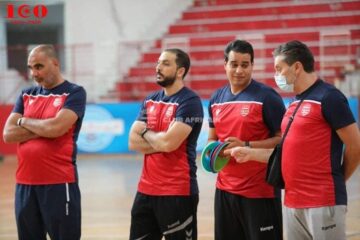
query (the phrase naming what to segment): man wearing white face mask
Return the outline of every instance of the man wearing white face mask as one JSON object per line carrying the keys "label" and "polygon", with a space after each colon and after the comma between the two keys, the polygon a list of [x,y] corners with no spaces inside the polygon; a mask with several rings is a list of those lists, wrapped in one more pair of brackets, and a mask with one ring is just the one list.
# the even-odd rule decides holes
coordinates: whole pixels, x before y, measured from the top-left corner
{"label": "man wearing white face mask", "polygon": [[[306,45],[298,41],[291,41],[277,47],[274,52],[276,73],[275,78],[277,85],[285,91],[293,91],[297,94],[296,99],[288,108],[283,120],[281,128],[283,133],[288,123],[290,118],[299,104],[292,123],[284,140],[282,148],[282,169],[285,185],[285,207],[284,218],[287,223],[285,230],[288,239],[295,240],[345,240],[345,221],[347,198],[345,181],[352,175],[359,163],[360,157],[360,133],[350,109],[346,98],[341,92],[331,85],[324,82],[318,78],[314,70],[314,57]],[[239,161],[245,161],[249,159],[268,159],[271,153],[270,149],[254,149],[236,148],[229,151]]]}
{"label": "man wearing white face mask", "polygon": [[286,92],[293,92],[294,90],[294,84],[292,83],[287,83],[287,78],[283,75],[278,74],[274,76],[277,86],[282,90]]}

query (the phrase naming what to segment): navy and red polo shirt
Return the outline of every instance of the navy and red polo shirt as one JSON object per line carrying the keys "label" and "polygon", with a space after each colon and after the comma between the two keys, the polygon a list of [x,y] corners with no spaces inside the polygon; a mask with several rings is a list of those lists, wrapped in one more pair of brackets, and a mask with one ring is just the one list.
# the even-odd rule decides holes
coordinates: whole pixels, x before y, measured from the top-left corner
{"label": "navy and red polo shirt", "polygon": [[18,98],[14,107],[13,112],[22,114],[25,118],[46,119],[55,117],[60,110],[64,108],[74,111],[77,115],[78,119],[71,129],[62,136],[55,138],[49,138],[41,137],[22,142],[18,144],[17,153],[19,162],[16,174],[16,182],[20,184],[37,185],[65,183],[72,183],[77,181],[76,157],[77,151],[76,143],[81,126],[84,114],[86,101],[86,93],[84,88],[64,80],[64,82],[52,89],[45,89],[40,86],[34,86],[24,90]]}
{"label": "navy and red polo shirt", "polygon": [[[242,91],[234,96],[231,91],[230,84],[216,91],[212,97],[209,104],[209,124],[210,128],[214,128],[219,141],[223,141],[229,137],[235,137],[243,141],[257,141],[266,139],[274,136],[276,132],[280,131],[281,120],[285,111],[284,103],[279,95],[271,88],[252,79],[250,84]],[[250,198],[269,198],[274,197],[274,188],[265,182],[265,177],[267,164],[256,161],[250,161],[243,163],[238,163],[232,158],[226,167],[219,172],[216,186],[220,189],[235,194]]]}
{"label": "navy and red polo shirt", "polygon": [[146,98],[143,103],[139,114],[137,120],[146,122],[148,128],[156,132],[167,131],[172,121],[180,121],[192,127],[192,131],[183,143],[182,142],[179,148],[171,152],[161,152],[144,155],[144,164],[141,177],[138,186],[138,191],[145,194],[152,195],[181,195],[185,196],[198,194],[198,187],[196,175],[197,168],[195,161],[197,140],[201,129],[203,117],[203,109],[201,101],[198,95],[186,87],[184,87],[172,96],[166,96],[163,90],[154,93]]}
{"label": "navy and red polo shirt", "polygon": [[306,208],[339,205],[347,205],[347,197],[342,160],[343,144],[336,131],[355,122],[346,97],[337,89],[333,86],[320,80],[318,80],[308,89],[296,97],[296,101],[291,103],[284,117],[282,124],[282,131],[284,131],[291,116],[300,100],[299,99],[305,98],[297,111],[292,124],[284,141],[282,152],[282,170],[285,183],[285,206],[293,208]]}

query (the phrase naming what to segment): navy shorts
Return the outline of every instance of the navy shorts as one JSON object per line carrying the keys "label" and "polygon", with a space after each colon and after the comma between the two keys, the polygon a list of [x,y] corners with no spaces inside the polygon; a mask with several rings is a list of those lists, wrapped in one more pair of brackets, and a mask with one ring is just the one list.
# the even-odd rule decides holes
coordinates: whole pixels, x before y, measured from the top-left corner
{"label": "navy shorts", "polygon": [[81,197],[78,183],[65,183],[63,184],[41,185],[32,185],[16,184],[15,202],[15,213],[19,240],[46,240],[46,234],[48,234],[52,240],[76,240],[80,239],[81,233]]}
{"label": "navy shorts", "polygon": [[276,198],[247,198],[224,191],[216,188],[215,199],[215,240],[232,240],[236,239],[253,240],[283,240],[282,231],[282,216],[281,201],[280,197]]}
{"label": "navy shorts", "polygon": [[188,239],[197,240],[197,208],[199,199],[198,195],[188,196],[150,196],[137,192],[131,212],[131,219],[130,240],[140,239],[145,240],[160,240],[164,236],[166,240],[181,240]]}

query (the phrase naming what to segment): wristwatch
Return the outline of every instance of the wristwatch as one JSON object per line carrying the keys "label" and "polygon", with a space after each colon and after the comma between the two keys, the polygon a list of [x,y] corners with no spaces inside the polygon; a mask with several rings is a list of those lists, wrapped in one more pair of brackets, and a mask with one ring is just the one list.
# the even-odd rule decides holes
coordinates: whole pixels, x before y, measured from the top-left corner
{"label": "wristwatch", "polygon": [[21,128],[22,121],[22,117],[20,117],[17,121],[17,126],[20,126]]}
{"label": "wristwatch", "polygon": [[245,141],[244,144],[245,147],[247,147],[251,148],[250,143],[249,141]]}
{"label": "wristwatch", "polygon": [[145,133],[151,129],[145,128],[140,132],[140,135],[143,139],[144,137],[144,135],[147,134]]}

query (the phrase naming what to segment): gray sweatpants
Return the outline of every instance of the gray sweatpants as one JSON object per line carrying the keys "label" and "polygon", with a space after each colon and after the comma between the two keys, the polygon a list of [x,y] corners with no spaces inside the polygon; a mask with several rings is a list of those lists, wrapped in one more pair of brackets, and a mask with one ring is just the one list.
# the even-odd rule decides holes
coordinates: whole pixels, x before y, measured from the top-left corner
{"label": "gray sweatpants", "polygon": [[347,207],[344,205],[338,205],[336,206],[323,207],[315,208],[311,208],[297,209],[284,207],[284,233],[287,240],[346,240],[345,226]]}

